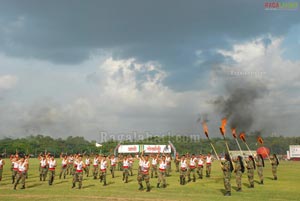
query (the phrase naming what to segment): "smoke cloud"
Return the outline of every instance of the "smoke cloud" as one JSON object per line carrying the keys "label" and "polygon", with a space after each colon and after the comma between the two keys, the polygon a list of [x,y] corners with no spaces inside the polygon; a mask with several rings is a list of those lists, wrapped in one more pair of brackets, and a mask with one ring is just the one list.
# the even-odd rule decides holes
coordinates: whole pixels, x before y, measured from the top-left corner
{"label": "smoke cloud", "polygon": [[259,109],[256,103],[257,100],[263,98],[267,92],[267,88],[265,84],[260,82],[255,82],[239,80],[233,82],[229,82],[225,84],[225,93],[229,95],[227,95],[218,97],[214,102],[215,110],[222,115],[222,118],[227,118],[229,122],[231,128],[237,128],[241,131],[249,131],[249,130],[254,122],[255,117],[256,113]]}

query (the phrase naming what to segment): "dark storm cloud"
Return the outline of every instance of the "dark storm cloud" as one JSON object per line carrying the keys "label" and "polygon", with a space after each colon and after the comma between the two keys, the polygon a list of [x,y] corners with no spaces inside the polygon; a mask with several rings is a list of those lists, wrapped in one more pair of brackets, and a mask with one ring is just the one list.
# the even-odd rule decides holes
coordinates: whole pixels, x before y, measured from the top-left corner
{"label": "dark storm cloud", "polygon": [[[76,63],[81,62],[88,58],[91,52],[98,49],[113,50],[114,57],[134,57],[143,61],[156,60],[162,63],[164,68],[177,78],[176,84],[172,80],[166,81],[169,85],[174,85],[178,89],[185,86],[198,86],[192,81],[203,74],[201,69],[192,67],[196,58],[195,51],[199,49],[206,50],[217,48],[226,48],[230,47],[229,41],[233,39],[237,41],[244,40],[268,33],[275,35],[282,35],[293,25],[300,22],[300,12],[272,12],[264,10],[263,2],[259,0],[255,1],[218,1],[214,0],[200,1],[196,0],[178,1],[174,0],[152,1],[129,0],[125,1],[114,0],[108,1],[89,0],[85,1],[75,0],[71,1],[63,0],[44,1],[34,0],[18,1],[12,0],[10,1],[1,1],[0,11],[2,31],[0,31],[1,39],[1,50],[7,54],[22,57],[33,57],[60,63]],[[191,82],[183,82],[180,75],[191,76]],[[193,73],[190,75],[182,74],[183,68]]]}

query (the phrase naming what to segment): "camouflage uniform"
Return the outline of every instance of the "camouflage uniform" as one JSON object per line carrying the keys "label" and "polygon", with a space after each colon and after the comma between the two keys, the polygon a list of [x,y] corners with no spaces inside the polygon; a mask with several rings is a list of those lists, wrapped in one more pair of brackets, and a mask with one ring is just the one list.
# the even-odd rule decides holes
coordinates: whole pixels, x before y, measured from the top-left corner
{"label": "camouflage uniform", "polygon": [[81,189],[82,185],[83,176],[83,172],[82,171],[80,172],[76,171],[73,176],[73,182],[72,180],[73,186],[74,187],[75,187],[75,183],[78,182],[79,182],[79,189]]}
{"label": "camouflage uniform", "polygon": [[197,162],[196,158],[191,158],[189,164],[190,162],[188,173],[188,180],[190,183],[191,179],[191,173],[193,176],[193,182],[197,181],[196,180],[196,160]]}
{"label": "camouflage uniform", "polygon": [[243,175],[242,170],[242,168],[240,162],[241,161],[236,161],[235,164],[236,182],[238,190],[239,191],[241,191],[242,187],[242,173]]}
{"label": "camouflage uniform", "polygon": [[271,160],[272,169],[272,173],[274,177],[274,180],[277,180],[277,167],[279,164],[278,159],[274,157],[272,157]]}
{"label": "camouflage uniform", "polygon": [[3,168],[3,167],[5,163],[3,159],[1,157],[0,159],[0,182],[2,180]]}
{"label": "camouflage uniform", "polygon": [[221,164],[224,166],[222,168],[224,176],[224,186],[227,193],[230,193],[231,191],[231,185],[230,181],[231,177],[230,162],[230,161],[227,160]]}
{"label": "camouflage uniform", "polygon": [[264,177],[263,176],[263,162],[260,156],[258,155],[256,159],[256,163],[258,175],[260,179],[260,184],[263,184]]}
{"label": "camouflage uniform", "polygon": [[150,164],[149,166],[149,161],[143,161],[143,165],[139,175],[138,176],[137,181],[138,179],[138,183],[140,186],[139,190],[143,190],[142,180],[143,182],[143,179],[146,183],[147,188],[147,192],[151,191],[150,190],[150,183],[149,170]]}
{"label": "camouflage uniform", "polygon": [[43,181],[41,180],[45,181],[47,174],[48,169],[47,164],[47,162],[48,161],[44,160],[40,162],[40,167],[39,165],[40,169],[39,167],[40,171],[40,181]]}
{"label": "camouflage uniform", "polygon": [[187,165],[185,160],[181,160],[180,163],[180,184],[183,185],[185,184],[187,169]]}
{"label": "camouflage uniform", "polygon": [[254,186],[254,161],[248,159],[247,162],[247,172],[248,178],[250,185],[251,188],[255,187]]}
{"label": "camouflage uniform", "polygon": [[156,162],[152,160],[158,160],[155,158],[152,159],[151,170],[151,177],[152,179],[154,175],[157,179],[158,176],[157,171],[157,162],[155,163]]}

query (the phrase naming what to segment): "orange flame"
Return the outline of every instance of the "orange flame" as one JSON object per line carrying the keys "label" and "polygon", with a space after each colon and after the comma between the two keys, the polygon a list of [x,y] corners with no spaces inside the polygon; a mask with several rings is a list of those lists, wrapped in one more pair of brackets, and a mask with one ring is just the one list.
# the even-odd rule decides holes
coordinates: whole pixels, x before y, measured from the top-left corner
{"label": "orange flame", "polygon": [[263,141],[262,137],[258,136],[257,140],[258,144],[259,142],[262,146],[264,142]]}
{"label": "orange flame", "polygon": [[237,138],[236,133],[236,128],[232,128],[231,131],[232,129],[232,134],[234,138]]}
{"label": "orange flame", "polygon": [[202,123],[203,129],[203,130],[207,138],[208,138],[208,128],[206,123],[204,122]]}
{"label": "orange flame", "polygon": [[220,129],[221,134],[224,136],[226,132],[226,128],[225,128],[227,123],[227,119],[225,118],[223,118],[222,121]]}
{"label": "orange flame", "polygon": [[239,135],[239,138],[244,142],[246,142],[245,135],[244,131],[243,133],[242,131]]}

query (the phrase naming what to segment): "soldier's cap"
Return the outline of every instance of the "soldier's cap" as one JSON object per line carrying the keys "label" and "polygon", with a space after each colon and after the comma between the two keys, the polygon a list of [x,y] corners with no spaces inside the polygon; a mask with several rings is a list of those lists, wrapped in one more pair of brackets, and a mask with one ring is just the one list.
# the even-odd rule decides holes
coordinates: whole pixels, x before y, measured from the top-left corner
{"label": "soldier's cap", "polygon": [[182,155],[182,157],[185,157],[185,155]]}

